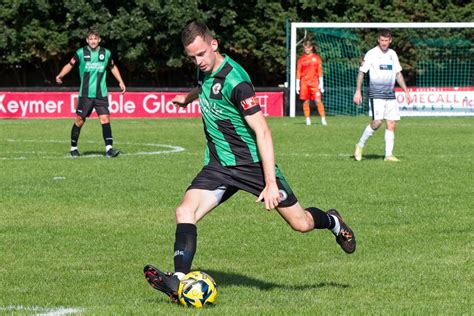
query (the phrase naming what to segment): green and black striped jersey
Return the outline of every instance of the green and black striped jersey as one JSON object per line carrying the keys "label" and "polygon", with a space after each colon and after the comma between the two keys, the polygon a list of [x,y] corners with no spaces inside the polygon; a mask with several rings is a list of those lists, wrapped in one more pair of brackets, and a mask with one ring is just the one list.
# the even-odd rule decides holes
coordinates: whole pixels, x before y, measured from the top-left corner
{"label": "green and black striped jersey", "polygon": [[91,50],[88,46],[86,46],[77,50],[70,63],[73,66],[78,63],[79,65],[79,71],[81,82],[79,97],[98,98],[106,98],[108,93],[106,83],[107,66],[113,67],[114,63],[111,57],[111,52],[103,47],[99,47],[95,50]]}
{"label": "green and black striped jersey", "polygon": [[198,70],[198,84],[200,88],[199,98],[205,134],[207,139],[207,145],[204,164],[219,164],[225,166],[237,166],[261,161],[258,151],[255,133],[246,122],[244,117],[255,113],[261,110],[258,100],[255,95],[255,91],[247,72],[236,62],[226,55],[222,64],[214,73],[204,73]]}

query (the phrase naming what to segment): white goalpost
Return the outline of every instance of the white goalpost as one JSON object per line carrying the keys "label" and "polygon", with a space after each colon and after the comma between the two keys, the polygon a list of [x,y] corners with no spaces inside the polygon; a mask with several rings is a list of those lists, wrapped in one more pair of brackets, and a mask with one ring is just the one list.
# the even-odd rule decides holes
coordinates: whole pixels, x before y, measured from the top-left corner
{"label": "white goalpost", "polygon": [[[368,48],[376,46],[377,29],[391,29],[394,35],[393,49],[395,44],[407,49],[403,55],[395,48],[400,57],[408,61],[403,69],[404,77],[408,73],[407,85],[415,92],[415,104],[410,106],[399,104],[403,109],[402,116],[425,116],[438,115],[443,116],[474,115],[474,22],[456,23],[311,23],[291,22],[290,46],[289,117],[296,117],[299,102],[295,89],[296,79],[297,49],[302,40],[302,29],[321,51],[317,53],[323,58],[324,87],[323,101],[330,115],[355,115],[363,113],[352,112],[353,105],[350,98],[354,93],[359,64]],[[395,42],[402,36],[402,44]]]}

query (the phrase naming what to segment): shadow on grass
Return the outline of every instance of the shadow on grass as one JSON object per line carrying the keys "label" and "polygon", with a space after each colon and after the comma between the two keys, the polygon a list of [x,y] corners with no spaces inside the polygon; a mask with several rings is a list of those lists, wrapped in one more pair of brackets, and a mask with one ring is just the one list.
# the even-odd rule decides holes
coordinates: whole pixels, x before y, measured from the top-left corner
{"label": "shadow on grass", "polygon": [[85,156],[96,156],[100,155],[101,156],[105,156],[105,151],[85,151],[80,153],[82,154],[80,155]]}
{"label": "shadow on grass", "polygon": [[234,285],[239,286],[253,287],[262,290],[271,290],[275,288],[285,288],[289,290],[305,290],[328,287],[341,288],[347,288],[350,286],[347,284],[339,283],[330,281],[328,282],[311,283],[309,280],[308,284],[297,285],[281,284],[258,279],[240,274],[234,273],[230,273],[212,270],[202,270],[204,271],[213,277],[220,286],[230,286]]}
{"label": "shadow on grass", "polygon": [[374,154],[370,154],[368,155],[364,155],[362,156],[362,160],[375,160],[380,159],[378,160],[382,160],[386,157],[383,155]]}

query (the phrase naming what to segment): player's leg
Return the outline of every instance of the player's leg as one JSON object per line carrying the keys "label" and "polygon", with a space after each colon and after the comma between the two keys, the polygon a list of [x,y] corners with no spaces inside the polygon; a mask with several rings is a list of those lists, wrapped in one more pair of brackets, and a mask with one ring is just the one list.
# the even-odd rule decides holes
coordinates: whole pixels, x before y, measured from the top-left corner
{"label": "player's leg", "polygon": [[305,118],[306,125],[311,125],[310,110],[310,100],[305,100],[303,104],[303,110]]}
{"label": "player's leg", "polygon": [[177,224],[175,237],[174,250],[174,273],[164,273],[151,265],[145,267],[145,277],[152,287],[165,293],[174,301],[177,296],[177,291],[180,279],[191,270],[192,262],[196,251],[197,239],[197,230],[196,223],[218,205],[234,194],[237,189],[225,186],[226,179],[226,175],[222,174],[223,170],[217,170],[214,168],[204,167],[191,184],[184,196],[183,200],[176,209],[176,220]]}
{"label": "player's leg", "polygon": [[71,130],[71,144],[70,153],[72,157],[76,157],[80,156],[80,152],[78,150],[78,140],[80,135],[81,129],[85,122],[87,117],[89,116],[93,109],[91,99],[79,97],[76,109],[76,117]]}
{"label": "player's leg", "polygon": [[222,189],[213,190],[189,189],[186,193],[181,203],[176,209],[176,232],[174,248],[174,264],[175,272],[180,278],[191,271],[192,262],[196,251],[197,239],[197,230],[196,223],[219,204],[221,198],[225,191]]}
{"label": "player's leg", "polygon": [[107,98],[103,99],[96,98],[95,101],[95,108],[98,115],[100,123],[102,128],[102,132],[105,145],[105,154],[107,158],[112,158],[117,157],[120,153],[120,151],[113,149],[113,142],[112,131],[110,121],[110,113],[108,107],[109,106]]}
{"label": "player's leg", "polygon": [[303,112],[305,117],[306,125],[311,125],[310,112],[310,102],[311,96],[309,87],[305,81],[302,81],[301,84],[300,94],[300,98],[303,102]]}
{"label": "player's leg", "polygon": [[212,194],[203,190],[190,189],[186,192],[183,200],[176,210],[176,218],[177,224],[175,236],[174,251],[174,259],[175,273],[161,271],[156,267],[150,264],[144,267],[144,274],[146,279],[152,287],[168,295],[173,301],[177,301],[177,293],[180,280],[184,275],[190,271],[191,265],[196,251],[197,239],[197,235],[196,220],[198,212],[201,217],[206,214],[217,205],[216,200]]}
{"label": "player's leg", "polygon": [[397,162],[400,160],[394,156],[393,152],[395,137],[396,121],[400,119],[400,117],[398,105],[395,100],[387,100],[386,104],[385,115],[386,122],[385,137],[384,136],[385,142],[385,161]]}
{"label": "player's leg", "polygon": [[[333,214],[327,213],[317,208],[312,207],[305,209],[299,204],[297,199],[291,188],[279,168],[276,165],[275,169],[276,179],[280,194],[280,201],[277,210],[282,217],[295,231],[302,232],[308,232],[314,229],[331,229],[336,236],[336,239],[345,252],[352,253],[355,249],[355,238],[345,238],[343,241],[340,236],[347,231],[353,234],[349,227],[345,225],[341,218]],[[238,166],[233,168],[232,183],[240,189],[244,190],[257,196],[261,193],[265,186],[263,168],[261,164],[250,164],[243,166]]]}
{"label": "player's leg", "polygon": [[375,132],[381,125],[382,123],[384,111],[384,100],[376,99],[369,99],[369,106],[371,107],[372,119],[371,124],[367,125],[362,134],[358,142],[355,147],[354,156],[355,160],[359,161],[362,159],[362,155],[363,149],[367,141]]}
{"label": "player's leg", "polygon": [[394,131],[395,133],[395,128],[396,122],[392,120],[386,120],[386,126],[384,138],[385,142],[385,159],[383,160],[388,161],[396,162],[400,161],[394,156],[393,155],[394,142],[395,136]]}
{"label": "player's leg", "polygon": [[321,93],[318,88],[318,90],[316,92],[316,96],[315,100],[317,109],[320,116],[321,122],[321,124],[326,126],[327,125],[325,111],[324,105],[322,102],[322,97]]}
{"label": "player's leg", "polygon": [[314,229],[330,229],[335,236],[337,242],[346,253],[353,253],[356,248],[356,242],[354,234],[352,230],[344,221],[340,215],[336,210],[332,209],[326,212],[314,207],[310,207],[305,209],[298,203],[285,207],[278,206],[277,210],[284,220],[296,231],[304,233],[311,231]]}

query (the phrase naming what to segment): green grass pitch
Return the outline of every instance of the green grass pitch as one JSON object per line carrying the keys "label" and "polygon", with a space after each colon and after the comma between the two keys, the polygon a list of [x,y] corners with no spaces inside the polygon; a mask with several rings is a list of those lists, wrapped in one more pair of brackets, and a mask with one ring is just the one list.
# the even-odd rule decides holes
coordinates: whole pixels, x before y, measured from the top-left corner
{"label": "green grass pitch", "polygon": [[[352,159],[353,147],[368,122],[368,117],[329,117],[327,128],[320,125],[305,126],[301,118],[268,118],[273,136],[277,162],[303,205],[338,209],[357,234],[358,250],[352,255],[344,254],[329,231],[316,231],[306,234],[295,233],[274,211],[268,213],[253,195],[241,192],[208,215],[198,225],[198,248],[193,267],[210,273],[219,285],[218,306],[201,311],[201,315],[303,315],[326,314],[459,315],[472,313],[474,292],[473,287],[473,186],[474,118],[403,118],[397,126],[395,152],[401,163],[383,162],[383,130],[378,131],[368,142],[361,163]],[[116,159],[105,159],[100,126],[96,119],[89,120],[82,131],[79,146],[84,156],[74,160],[68,157],[71,120],[0,120],[0,314],[16,315],[35,314],[71,308],[83,315],[176,315],[187,312],[147,285],[142,274],[143,265],[151,262],[164,270],[171,270],[175,226],[174,212],[187,186],[203,165],[204,137],[200,119],[112,119],[115,147],[124,153]]]}

